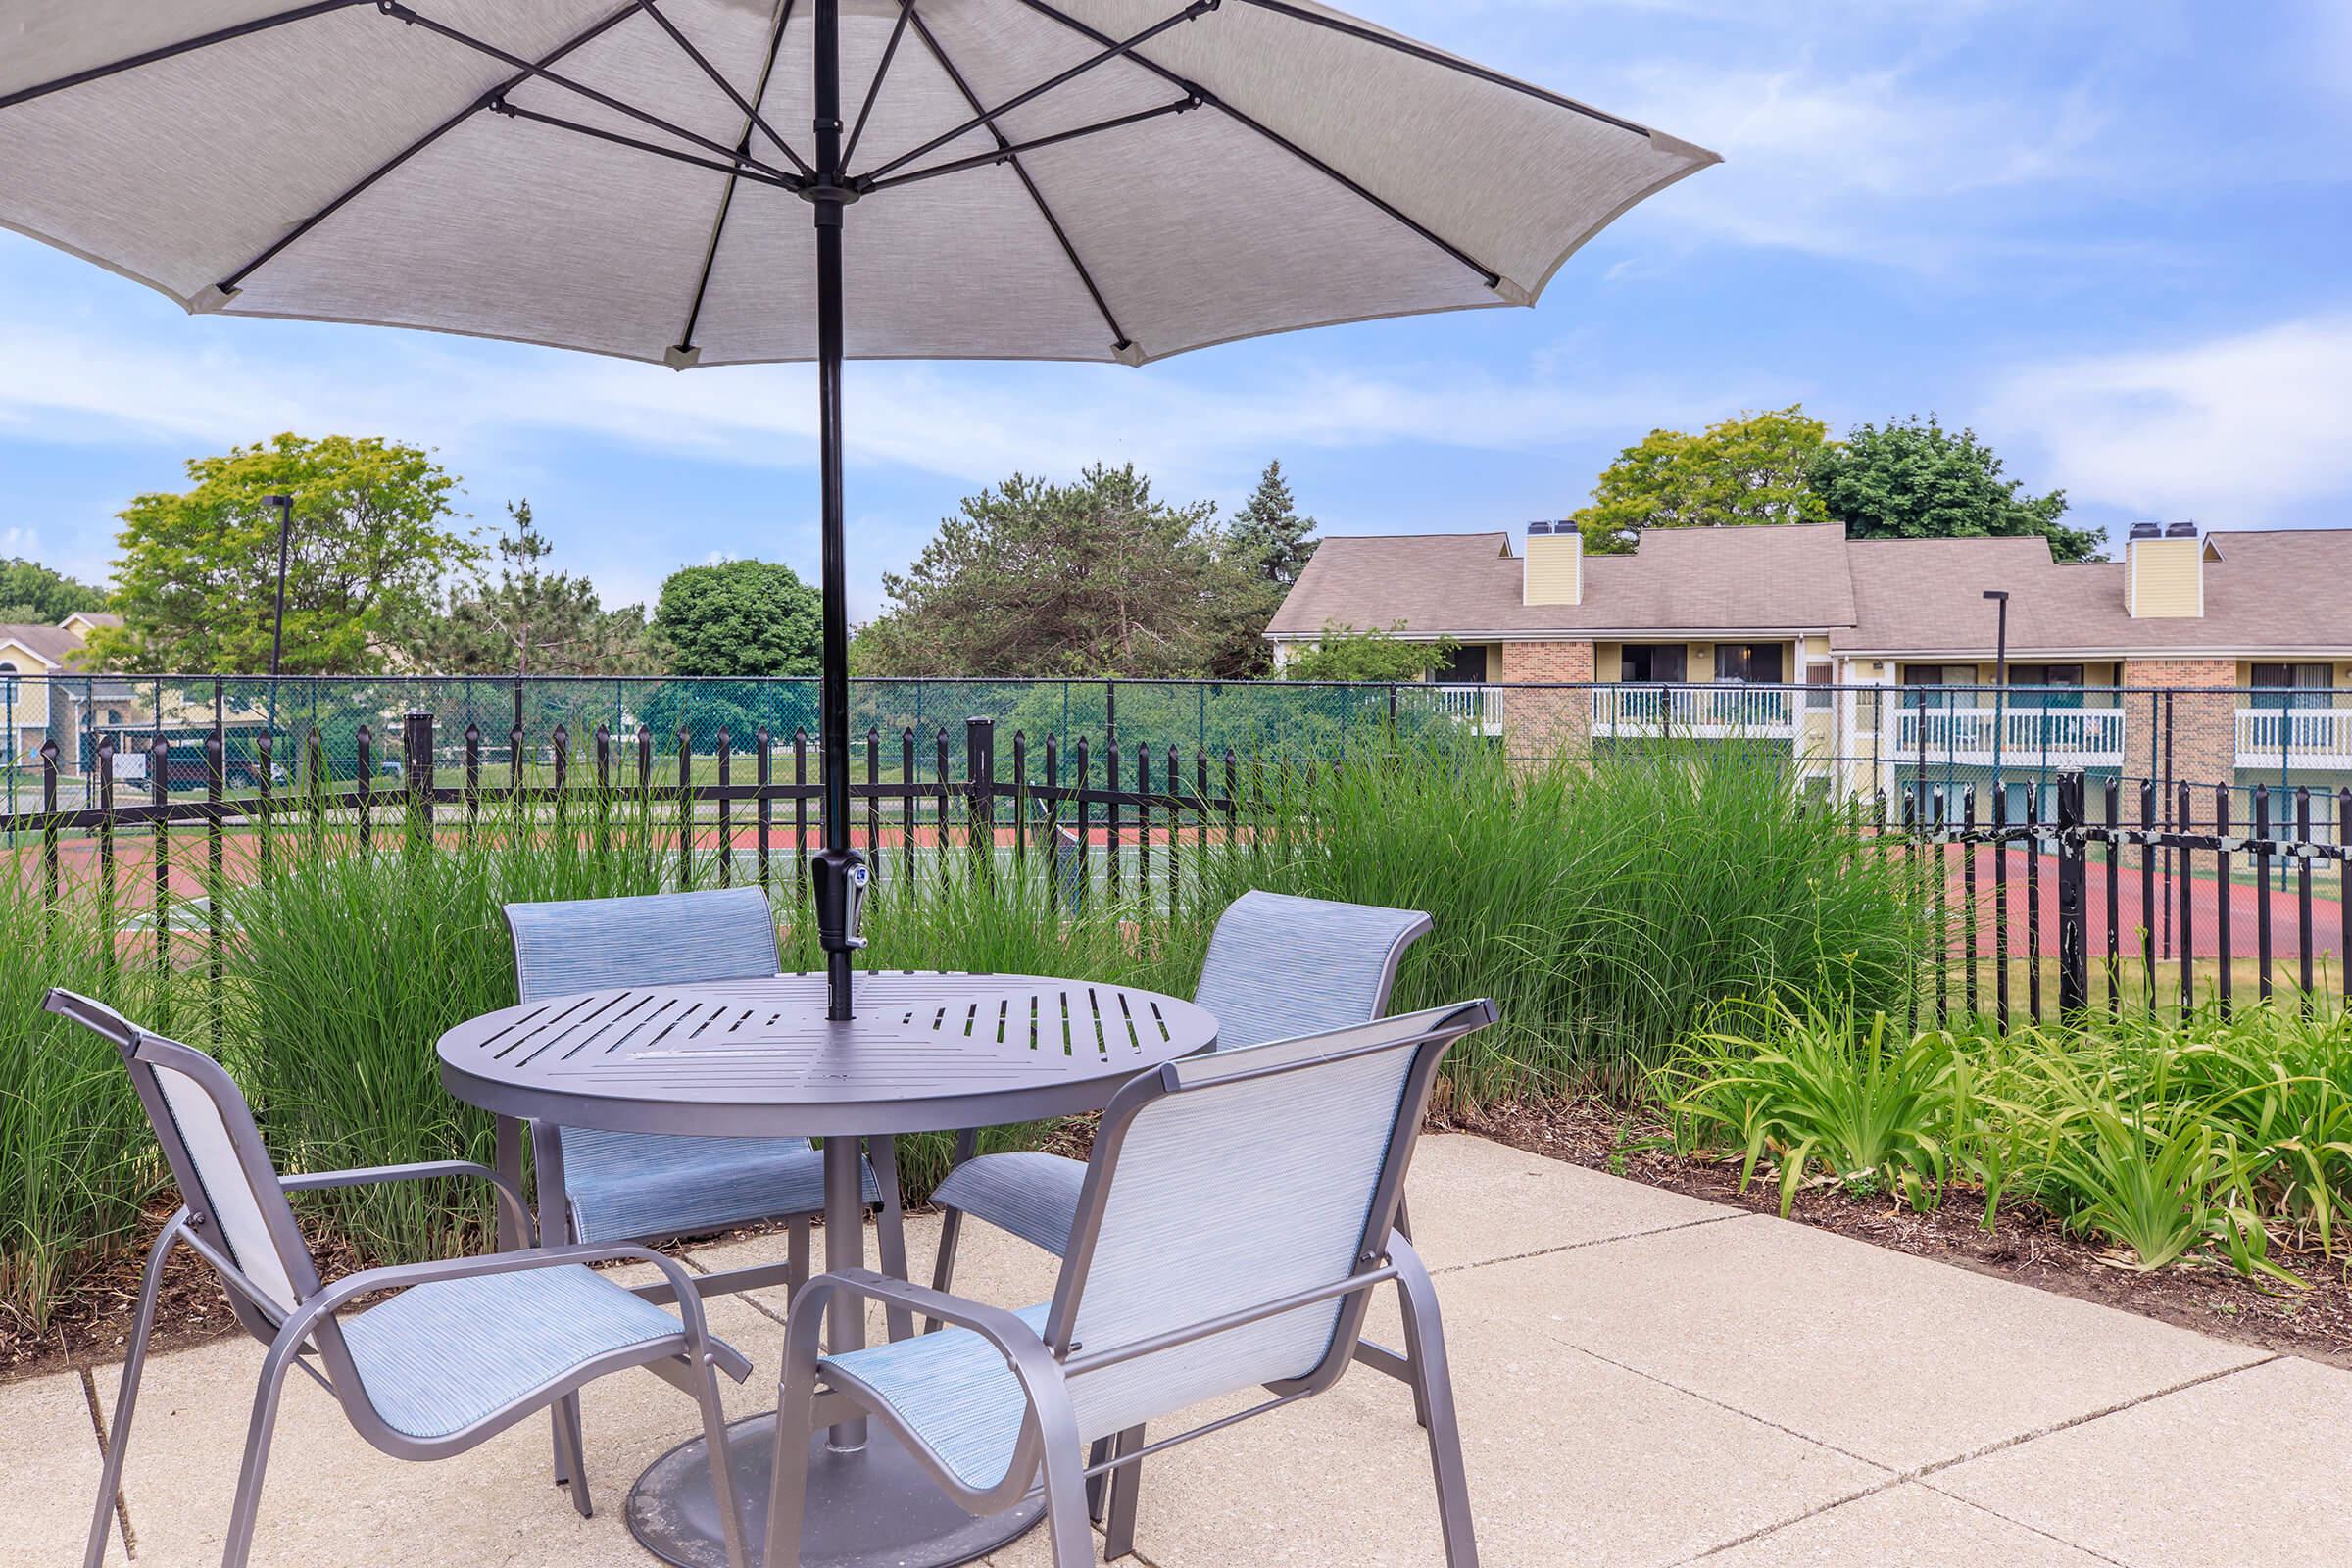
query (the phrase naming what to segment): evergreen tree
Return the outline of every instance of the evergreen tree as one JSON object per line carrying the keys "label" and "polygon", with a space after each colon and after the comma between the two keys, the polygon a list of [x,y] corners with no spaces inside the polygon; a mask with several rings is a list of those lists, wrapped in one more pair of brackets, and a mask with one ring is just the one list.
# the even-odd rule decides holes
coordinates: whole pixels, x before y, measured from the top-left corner
{"label": "evergreen tree", "polygon": [[1228,550],[1235,561],[1252,575],[1287,590],[1297,579],[1315,548],[1315,518],[1299,514],[1277,459],[1268,463],[1250,501],[1237,514],[1228,531]]}
{"label": "evergreen tree", "polygon": [[446,616],[428,630],[424,661],[441,672],[532,675],[632,673],[650,667],[642,606],[607,611],[589,579],[543,569],[542,564],[556,546],[535,524],[529,500],[508,503],[511,530],[498,539],[495,550],[504,563],[496,584],[478,578],[471,586],[451,590]]}

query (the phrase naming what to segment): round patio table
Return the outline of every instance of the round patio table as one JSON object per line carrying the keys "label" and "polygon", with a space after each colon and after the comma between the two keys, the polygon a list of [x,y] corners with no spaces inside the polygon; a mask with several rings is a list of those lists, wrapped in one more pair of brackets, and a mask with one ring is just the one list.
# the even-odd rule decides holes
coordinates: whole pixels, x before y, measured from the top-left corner
{"label": "round patio table", "polygon": [[[1125,986],[1015,975],[875,972],[860,983],[855,1020],[828,1022],[823,974],[593,991],[502,1009],[453,1027],[437,1044],[444,1086],[455,1096],[502,1118],[502,1149],[518,1149],[513,1122],[663,1134],[822,1137],[827,1269],[865,1267],[860,1148],[867,1137],[1002,1125],[1101,1109],[1128,1076],[1215,1045],[1215,1018],[1193,1003]],[[1043,1511],[1038,1493],[1000,1514],[975,1518],[951,1501],[895,1438],[859,1419],[811,1434],[805,1568],[932,1568],[975,1560],[1034,1526]],[[724,1568],[727,1559],[701,1439],[667,1452],[641,1477],[627,1504],[631,1532],[655,1554],[683,1568]],[[749,1517],[755,1562],[762,1549],[776,1431],[773,1413],[739,1421],[729,1430],[730,1460]],[[834,1354],[865,1344],[863,1310],[838,1311],[827,1332]]]}

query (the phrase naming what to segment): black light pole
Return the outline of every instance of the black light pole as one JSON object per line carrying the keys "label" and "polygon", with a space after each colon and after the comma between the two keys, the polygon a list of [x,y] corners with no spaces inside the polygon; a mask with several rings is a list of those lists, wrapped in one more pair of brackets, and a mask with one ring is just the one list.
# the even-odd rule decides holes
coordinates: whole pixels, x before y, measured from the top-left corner
{"label": "black light pole", "polygon": [[818,391],[820,407],[820,510],[822,620],[820,716],[823,849],[813,858],[813,893],[820,945],[826,955],[829,1019],[843,1021],[853,1016],[851,955],[864,943],[858,932],[866,875],[864,860],[850,845],[850,736],[847,648],[842,384],[844,349],[842,229],[845,206],[856,194],[843,187],[838,0],[815,0],[813,68],[815,181],[801,193],[814,206]]}
{"label": "black light pole", "polygon": [[263,504],[276,508],[279,514],[279,532],[276,570],[272,648],[270,669],[271,683],[269,707],[269,732],[274,742],[275,713],[282,654],[282,644],[293,497],[289,494],[264,496]]}
{"label": "black light pole", "polygon": [[2005,717],[2005,695],[2007,684],[2006,631],[2009,592],[2004,590],[1986,590],[1983,595],[1984,599],[1997,602],[1995,720],[1992,753],[1993,783],[1996,790],[2006,790],[2001,771]]}

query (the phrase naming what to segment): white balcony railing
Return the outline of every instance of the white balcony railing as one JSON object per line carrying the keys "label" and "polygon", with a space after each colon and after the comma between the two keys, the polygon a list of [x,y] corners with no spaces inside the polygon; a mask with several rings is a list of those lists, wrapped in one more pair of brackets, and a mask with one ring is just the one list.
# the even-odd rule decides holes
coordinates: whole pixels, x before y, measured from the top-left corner
{"label": "white balcony railing", "polygon": [[2352,769],[2352,708],[2285,708],[2238,709],[2235,713],[2235,747],[2237,766],[2251,770],[2288,768]]}
{"label": "white balcony railing", "polygon": [[1503,687],[1488,685],[1442,685],[1431,688],[1427,701],[1430,710],[1488,736],[1503,734]]}
{"label": "white balcony railing", "polygon": [[1997,735],[1999,761],[2028,766],[2120,767],[2125,752],[2125,711],[2120,709],[2079,708],[2014,708],[1932,706],[1926,709],[1896,707],[1889,755],[1891,759],[1990,766],[1995,760]]}
{"label": "white balcony railing", "polygon": [[1805,699],[1804,687],[1725,684],[1666,686],[1635,685],[1595,687],[1592,694],[1592,732],[1595,737],[1679,738],[1718,739],[1727,738],[1794,739]]}

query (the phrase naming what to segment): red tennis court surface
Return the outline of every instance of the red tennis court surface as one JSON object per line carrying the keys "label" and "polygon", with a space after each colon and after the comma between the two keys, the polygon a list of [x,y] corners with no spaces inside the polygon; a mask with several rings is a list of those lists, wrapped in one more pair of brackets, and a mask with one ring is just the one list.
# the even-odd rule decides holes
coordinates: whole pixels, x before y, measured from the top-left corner
{"label": "red tennis court surface", "polygon": [[[2267,895],[2270,907],[2272,953],[2278,957],[2300,957],[2299,901],[2294,867],[2287,866],[2283,891],[2275,868],[2267,892],[2243,880],[2222,885],[2210,873],[2211,857],[2201,857],[2200,875],[2187,880],[2192,956],[2218,957],[2221,906],[2226,895],[2230,908],[2231,953],[2249,958],[2257,953],[2260,908]],[[2029,861],[2038,859],[2038,953],[2054,956],[2058,952],[2058,856],[2013,847],[1999,853],[1989,846],[1975,846],[1978,910],[1976,951],[1984,956],[1995,954],[1995,855],[2006,853],[2008,953],[2021,956],[2029,952]],[[2135,864],[2118,865],[2115,915],[2120,950],[2126,957],[2137,955],[2143,926],[2155,932],[2160,959],[2180,956],[2181,877],[2165,878],[2161,857],[2157,861],[2154,906],[2143,911],[2141,869]],[[2315,868],[2312,912],[2314,957],[2342,955],[2345,945],[2339,875],[2333,867]],[[2105,865],[2095,860],[2086,868],[2086,951],[2094,957],[2105,954],[2109,916]],[[1966,865],[1947,849],[1947,883],[1957,951],[1966,946]]]}

